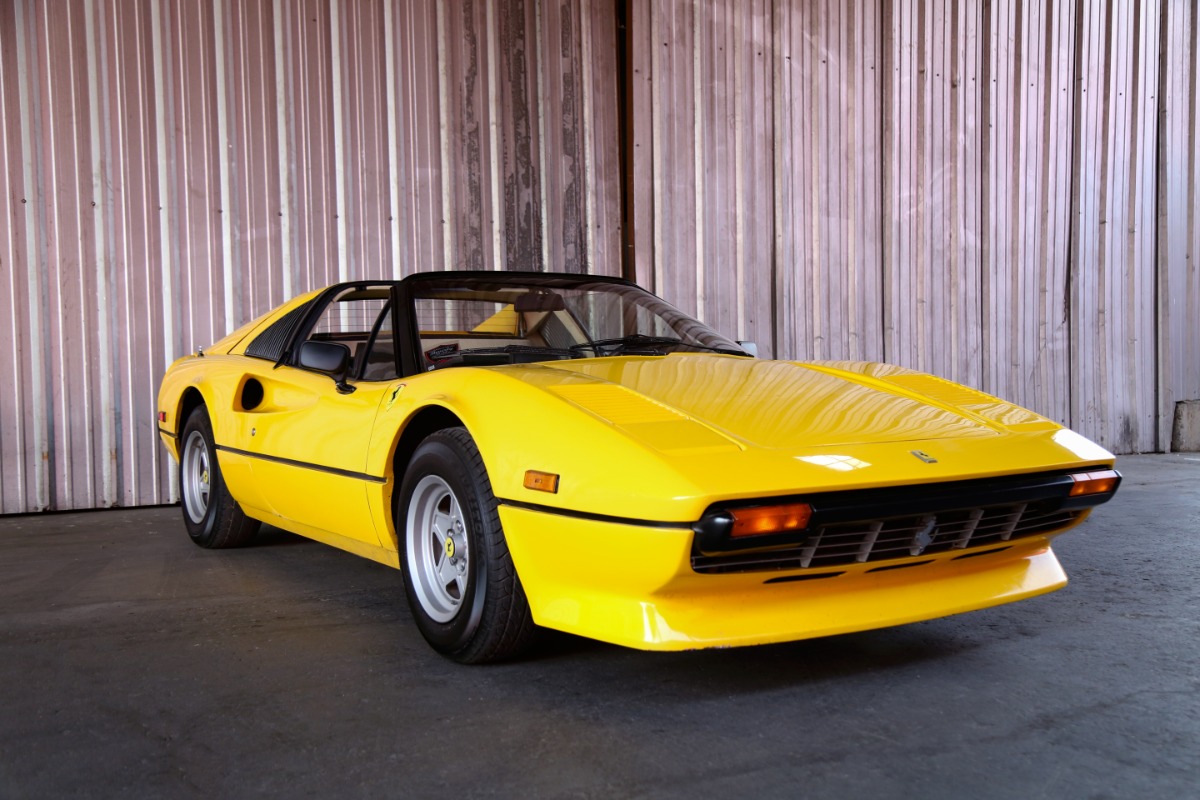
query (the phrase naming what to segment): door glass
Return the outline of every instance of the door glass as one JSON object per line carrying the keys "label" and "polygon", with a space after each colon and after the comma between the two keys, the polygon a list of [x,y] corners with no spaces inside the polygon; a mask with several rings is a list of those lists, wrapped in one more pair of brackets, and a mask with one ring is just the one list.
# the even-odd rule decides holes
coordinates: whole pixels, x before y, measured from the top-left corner
{"label": "door glass", "polygon": [[343,344],[349,348],[351,359],[350,377],[360,376],[362,380],[375,381],[391,380],[397,377],[389,287],[348,288],[327,305],[306,338],[310,341],[322,341]]}

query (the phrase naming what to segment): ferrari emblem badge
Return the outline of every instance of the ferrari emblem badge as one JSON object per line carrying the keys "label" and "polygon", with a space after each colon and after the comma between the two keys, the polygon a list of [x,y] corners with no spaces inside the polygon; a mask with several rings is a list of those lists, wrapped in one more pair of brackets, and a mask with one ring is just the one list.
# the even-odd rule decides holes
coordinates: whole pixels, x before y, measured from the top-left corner
{"label": "ferrari emblem badge", "polygon": [[930,455],[920,450],[914,450],[910,453],[923,462],[931,464],[933,463],[937,463],[937,459]]}
{"label": "ferrari emblem badge", "polygon": [[915,533],[910,548],[911,555],[916,556],[921,555],[933,542],[933,533],[936,527],[937,521],[936,517],[932,516],[922,517],[921,526]]}
{"label": "ferrari emblem badge", "polygon": [[445,553],[448,558],[453,558],[455,553],[455,545],[452,537],[446,537],[444,546],[445,548]]}
{"label": "ferrari emblem badge", "polygon": [[404,383],[399,383],[394,388],[384,410],[390,410],[394,404],[400,392],[405,388],[406,384]]}

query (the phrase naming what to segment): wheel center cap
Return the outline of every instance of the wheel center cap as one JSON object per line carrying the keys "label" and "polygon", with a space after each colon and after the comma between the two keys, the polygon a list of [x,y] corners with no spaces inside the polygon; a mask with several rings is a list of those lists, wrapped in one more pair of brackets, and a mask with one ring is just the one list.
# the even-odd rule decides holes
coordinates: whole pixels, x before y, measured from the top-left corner
{"label": "wheel center cap", "polygon": [[447,536],[444,543],[444,547],[445,553],[448,558],[453,558],[455,554],[455,543],[453,537]]}

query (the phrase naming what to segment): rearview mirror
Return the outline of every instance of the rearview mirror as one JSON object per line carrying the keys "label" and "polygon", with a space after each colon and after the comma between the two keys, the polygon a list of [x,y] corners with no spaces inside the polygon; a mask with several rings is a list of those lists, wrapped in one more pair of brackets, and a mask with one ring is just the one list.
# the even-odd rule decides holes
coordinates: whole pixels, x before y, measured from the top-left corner
{"label": "rearview mirror", "polygon": [[565,310],[565,300],[560,294],[549,292],[530,292],[516,297],[514,303],[514,310],[518,312],[548,312]]}

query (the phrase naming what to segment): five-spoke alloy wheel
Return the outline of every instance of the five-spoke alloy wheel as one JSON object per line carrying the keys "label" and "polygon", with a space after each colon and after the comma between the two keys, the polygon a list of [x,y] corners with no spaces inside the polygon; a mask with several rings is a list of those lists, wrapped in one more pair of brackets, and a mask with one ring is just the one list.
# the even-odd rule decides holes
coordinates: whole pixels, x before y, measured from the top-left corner
{"label": "five-spoke alloy wheel", "polygon": [[433,433],[418,446],[408,465],[394,503],[405,591],[416,622],[427,641],[439,652],[461,663],[480,663],[512,657],[529,645],[535,630],[529,606],[511,560],[498,515],[495,497],[478,449],[464,428],[449,428]]}

